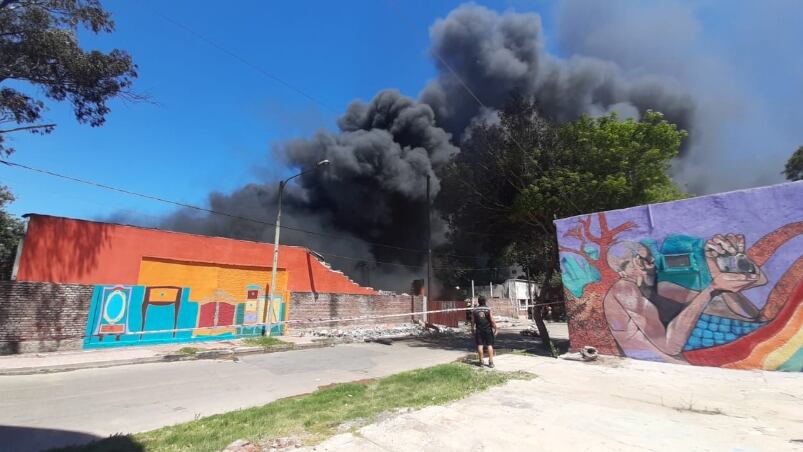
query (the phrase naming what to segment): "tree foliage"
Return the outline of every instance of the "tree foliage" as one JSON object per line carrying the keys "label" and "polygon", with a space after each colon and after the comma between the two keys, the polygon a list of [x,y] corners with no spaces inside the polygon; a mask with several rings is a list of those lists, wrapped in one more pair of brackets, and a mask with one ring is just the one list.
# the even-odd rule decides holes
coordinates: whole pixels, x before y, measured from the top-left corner
{"label": "tree foliage", "polygon": [[25,130],[35,133],[50,133],[56,124],[40,123],[46,106],[43,98],[71,103],[77,122],[98,126],[102,125],[109,110],[108,101],[116,97],[139,98],[128,90],[137,74],[135,65],[127,52],[115,49],[107,53],[96,50],[84,51],[79,45],[77,33],[80,27],[96,33],[113,31],[114,25],[109,13],[102,8],[99,0],[0,0],[0,130],[0,156],[14,151],[4,143],[7,133]]}
{"label": "tree foliage", "polygon": [[[461,147],[461,151],[443,173],[443,187],[438,199],[438,207],[450,225],[449,244],[442,252],[454,255],[441,260],[449,263],[440,267],[467,268],[489,266],[520,265],[545,286],[544,295],[557,283],[558,257],[554,220],[575,215],[681,198],[685,195],[670,179],[668,171],[686,133],[664,119],[661,113],[649,111],[639,120],[621,120],[614,114],[598,117],[582,117],[570,123],[558,124],[540,115],[534,102],[515,96],[500,114],[498,122],[483,122],[475,125]],[[466,279],[484,280],[511,277],[480,270],[445,270],[438,275],[447,285],[464,283]],[[463,255],[485,256],[483,261],[461,259]]]}
{"label": "tree foliage", "polygon": [[803,180],[803,146],[800,146],[792,155],[787,162],[783,173],[788,181],[794,181]]}
{"label": "tree foliage", "polygon": [[0,186],[0,280],[9,276],[5,273],[10,269],[15,257],[16,248],[23,235],[24,228],[23,221],[16,217],[11,215],[6,212],[6,205],[14,201],[14,197],[7,187]]}

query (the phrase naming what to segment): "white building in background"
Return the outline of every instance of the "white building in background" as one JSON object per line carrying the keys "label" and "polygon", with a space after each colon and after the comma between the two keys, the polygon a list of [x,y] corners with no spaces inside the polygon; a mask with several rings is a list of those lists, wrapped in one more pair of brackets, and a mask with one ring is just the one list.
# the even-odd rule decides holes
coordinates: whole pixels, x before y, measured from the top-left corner
{"label": "white building in background", "polygon": [[520,311],[525,312],[528,306],[532,306],[540,293],[540,288],[535,282],[530,282],[530,290],[528,291],[527,279],[509,279],[500,284],[491,284],[484,286],[477,286],[475,290],[476,296],[483,296],[487,298],[504,298],[514,300],[517,304]]}

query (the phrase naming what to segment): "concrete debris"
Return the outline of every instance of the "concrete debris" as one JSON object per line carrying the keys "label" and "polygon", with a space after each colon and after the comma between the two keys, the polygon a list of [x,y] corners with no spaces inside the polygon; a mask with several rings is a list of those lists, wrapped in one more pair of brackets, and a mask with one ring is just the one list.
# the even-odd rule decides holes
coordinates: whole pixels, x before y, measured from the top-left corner
{"label": "concrete debris", "polygon": [[427,336],[435,334],[459,334],[462,330],[458,328],[454,328],[442,325],[428,324],[426,326],[416,323],[388,326],[379,325],[338,329],[322,329],[305,332],[305,334],[312,336],[328,338],[339,338],[359,342],[369,342],[384,338],[407,337],[418,337]]}
{"label": "concrete debris", "polygon": [[559,358],[568,360],[579,361],[593,361],[597,360],[599,356],[598,351],[594,347],[588,346],[584,346],[579,352],[567,353],[559,356]]}
{"label": "concrete debris", "polygon": [[525,336],[540,337],[540,335],[537,329],[537,326],[533,324],[530,324],[527,329],[521,331],[520,334],[524,335]]}

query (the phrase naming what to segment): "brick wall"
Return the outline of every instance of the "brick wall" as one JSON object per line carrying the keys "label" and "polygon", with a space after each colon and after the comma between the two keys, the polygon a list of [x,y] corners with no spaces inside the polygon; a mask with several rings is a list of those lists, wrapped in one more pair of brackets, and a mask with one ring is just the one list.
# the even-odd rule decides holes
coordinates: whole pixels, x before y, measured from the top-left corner
{"label": "brick wall", "polygon": [[[486,302],[490,308],[493,315],[498,316],[512,318],[518,318],[519,314],[519,311],[516,307],[515,300],[504,298],[492,298]],[[523,311],[522,314],[526,316]]]}
{"label": "brick wall", "polygon": [[93,291],[93,286],[64,284],[0,281],[0,354],[6,354],[73,349],[80,349],[86,325],[88,310]]}
{"label": "brick wall", "polygon": [[[423,306],[422,298],[418,296],[389,294],[373,295],[364,295],[294,292],[291,296],[289,316],[289,320],[308,320],[401,314],[421,311]],[[409,323],[421,316],[403,316],[366,320],[290,325],[290,335],[294,330],[309,329],[324,329],[366,325]]]}
{"label": "brick wall", "polygon": [[[8,354],[77,349],[81,348],[94,286],[84,285],[7,281],[0,281],[0,354]],[[389,315],[419,312],[423,309],[422,298],[418,296],[387,294],[377,295],[362,295],[296,292],[291,294],[289,320],[300,320]],[[306,329],[326,329],[370,325],[392,325],[408,323],[421,316],[405,315],[377,319],[295,325],[290,325],[290,332]]]}

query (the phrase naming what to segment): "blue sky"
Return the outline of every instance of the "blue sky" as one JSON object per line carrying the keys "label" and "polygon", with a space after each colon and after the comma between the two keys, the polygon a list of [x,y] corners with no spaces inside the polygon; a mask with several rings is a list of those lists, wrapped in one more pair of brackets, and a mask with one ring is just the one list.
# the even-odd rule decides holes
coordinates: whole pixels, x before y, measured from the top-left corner
{"label": "blue sky", "polygon": [[[354,99],[369,99],[380,89],[394,87],[414,98],[436,71],[428,54],[430,25],[463,2],[459,1],[391,0],[265,2],[240,0],[220,9],[220,3],[183,1],[104,1],[118,25],[113,35],[82,35],[84,48],[127,49],[140,67],[134,90],[150,96],[152,103],[114,102],[105,126],[98,128],[77,124],[68,105],[51,103],[45,119],[59,124],[50,136],[13,135],[16,162],[182,202],[203,205],[210,191],[229,192],[251,181],[275,180],[290,171],[276,159],[272,150],[289,138],[308,136],[318,128],[334,128],[336,116]],[[562,56],[578,53],[607,59],[636,74],[645,71],[674,77],[699,99],[708,119],[699,158],[690,160],[689,177],[710,177],[712,167],[719,168],[717,186],[726,189],[779,182],[783,160],[803,141],[797,110],[803,101],[803,56],[798,49],[803,33],[798,23],[803,4],[781,0],[717,2],[707,0],[650,2],[611,0],[603,4],[582,0],[503,0],[479,2],[495,10],[535,11],[541,14],[548,52]],[[33,212],[83,218],[103,218],[120,211],[139,214],[148,223],[173,210],[172,206],[86,186],[0,165],[0,183],[11,187],[18,199],[9,209],[14,214]],[[164,19],[163,14],[304,91],[326,107],[320,106]],[[592,17],[590,30],[579,30],[574,42],[558,41],[561,18],[571,25],[584,14]],[[602,45],[590,38],[594,32],[607,38]],[[767,171],[748,171],[762,162]],[[562,31],[571,35],[577,27],[565,26]],[[607,23],[594,10],[602,7]]]}
{"label": "blue sky", "polygon": [[[13,161],[187,203],[203,204],[209,191],[230,191],[248,182],[275,178],[287,171],[273,156],[271,147],[289,138],[307,135],[322,127],[334,128],[336,116],[355,98],[370,99],[378,90],[393,86],[414,98],[435,71],[427,53],[429,25],[462,2],[382,1],[363,0],[354,2],[279,2],[239,1],[223,9],[219,3],[190,1],[104,2],[116,21],[116,31],[110,35],[82,35],[82,46],[104,49],[119,48],[129,51],[140,68],[134,90],[149,95],[153,103],[129,103],[114,101],[105,126],[96,129],[76,122],[68,105],[51,103],[45,118],[59,124],[55,132],[46,136],[15,134]],[[8,209],[15,214],[33,212],[84,218],[99,218],[121,210],[155,218],[174,209],[170,206],[0,165],[0,183],[10,186],[18,198]],[[161,17],[167,16],[300,89],[323,104],[328,110],[247,66]],[[517,3],[492,1],[486,5],[503,10]]]}

